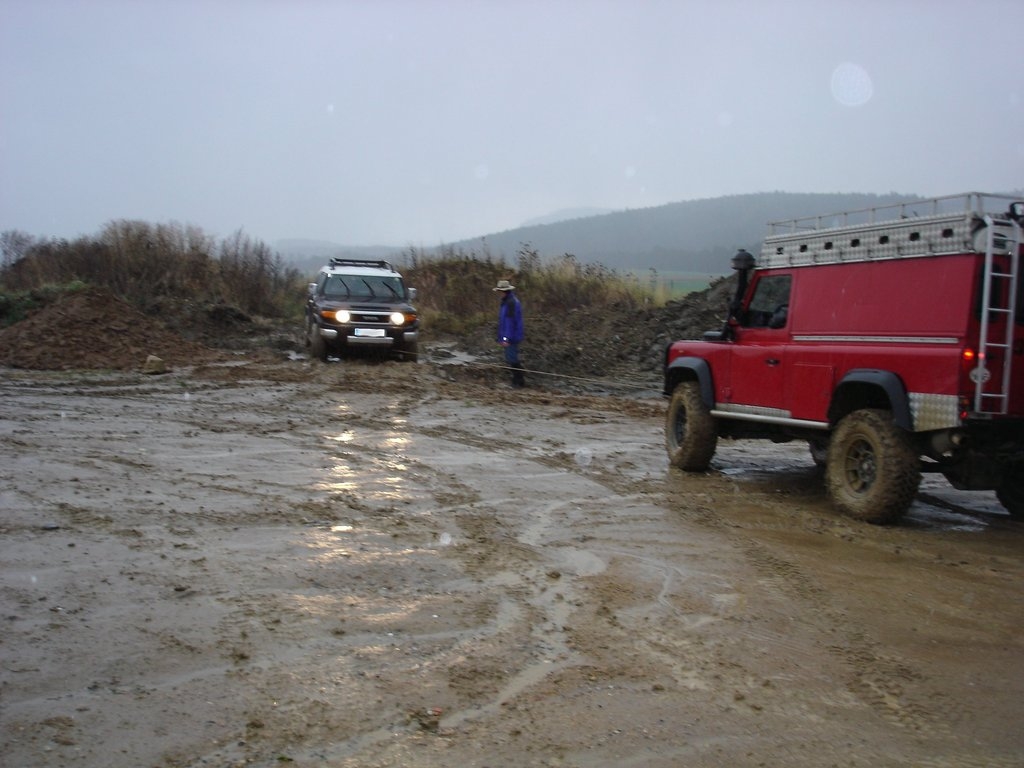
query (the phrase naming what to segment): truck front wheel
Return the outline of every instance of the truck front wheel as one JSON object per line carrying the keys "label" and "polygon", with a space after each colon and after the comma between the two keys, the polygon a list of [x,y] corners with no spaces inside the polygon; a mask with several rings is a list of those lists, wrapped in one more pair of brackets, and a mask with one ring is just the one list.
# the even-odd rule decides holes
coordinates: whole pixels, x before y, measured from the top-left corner
{"label": "truck front wheel", "polygon": [[717,432],[714,418],[702,399],[698,382],[682,382],[674,389],[666,417],[666,447],[671,465],[686,471],[702,471],[707,469],[717,447]]}
{"label": "truck front wheel", "polygon": [[1011,516],[1019,519],[1024,517],[1024,462],[1018,462],[1007,467],[1002,481],[996,492],[998,499]]}
{"label": "truck front wheel", "polygon": [[890,414],[884,410],[864,409],[853,412],[840,421],[829,443],[826,471],[827,488],[833,502],[844,513],[858,519],[877,524],[893,522],[903,515],[914,499],[920,480],[920,472],[917,455],[903,431],[892,423]]}

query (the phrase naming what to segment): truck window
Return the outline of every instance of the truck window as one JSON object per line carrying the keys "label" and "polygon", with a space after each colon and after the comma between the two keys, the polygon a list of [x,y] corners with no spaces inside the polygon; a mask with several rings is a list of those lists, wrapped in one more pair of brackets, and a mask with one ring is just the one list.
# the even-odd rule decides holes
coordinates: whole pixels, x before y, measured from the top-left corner
{"label": "truck window", "polygon": [[741,324],[748,327],[763,327],[780,328],[786,325],[791,285],[791,275],[773,275],[762,277],[758,280]]}

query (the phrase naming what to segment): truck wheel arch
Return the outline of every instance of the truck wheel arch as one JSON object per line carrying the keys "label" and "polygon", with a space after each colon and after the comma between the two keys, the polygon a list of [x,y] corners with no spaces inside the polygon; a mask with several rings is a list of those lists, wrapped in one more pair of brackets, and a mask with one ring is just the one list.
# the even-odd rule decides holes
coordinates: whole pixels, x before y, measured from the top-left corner
{"label": "truck wheel arch", "polygon": [[913,432],[913,423],[908,395],[903,381],[894,372],[874,369],[853,369],[845,375],[834,391],[828,413],[829,422],[834,426],[845,416],[853,411],[864,408],[877,408],[890,411],[895,425],[909,432]]}
{"label": "truck wheel arch", "polygon": [[694,380],[698,382],[702,400],[709,410],[714,408],[715,403],[713,382],[710,367],[705,359],[685,356],[675,359],[665,370],[665,395],[669,398],[679,381]]}

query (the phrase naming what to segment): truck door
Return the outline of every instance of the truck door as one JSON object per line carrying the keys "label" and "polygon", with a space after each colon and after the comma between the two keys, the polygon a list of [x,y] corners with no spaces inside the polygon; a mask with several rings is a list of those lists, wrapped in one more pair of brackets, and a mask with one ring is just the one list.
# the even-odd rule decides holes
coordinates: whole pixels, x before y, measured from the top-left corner
{"label": "truck door", "polygon": [[740,317],[740,326],[736,332],[736,343],[732,349],[732,368],[728,391],[723,393],[722,400],[733,405],[780,409],[784,409],[785,352],[790,335],[788,318],[793,275],[774,273],[756,277],[751,289],[750,298]]}

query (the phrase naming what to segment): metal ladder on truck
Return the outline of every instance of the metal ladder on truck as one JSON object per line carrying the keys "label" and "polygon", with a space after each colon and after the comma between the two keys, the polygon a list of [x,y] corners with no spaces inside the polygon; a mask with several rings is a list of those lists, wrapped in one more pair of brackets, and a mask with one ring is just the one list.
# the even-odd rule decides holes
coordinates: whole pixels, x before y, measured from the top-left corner
{"label": "metal ladder on truck", "polygon": [[[1006,415],[1009,409],[1013,343],[1015,328],[1017,289],[1020,272],[1020,249],[1022,241],[1022,226],[1015,219],[999,220],[1000,230],[997,234],[995,226],[996,222],[991,215],[986,215],[987,234],[984,267],[979,350],[980,375],[975,378],[974,412],[993,415]],[[994,391],[984,392],[988,377],[984,374],[987,369],[990,351],[1002,350],[1003,357],[1002,374]],[[997,236],[1000,254],[1005,248],[1009,255],[1008,270],[997,269],[995,261]],[[1004,316],[1003,331],[991,322],[993,317]],[[999,296],[1007,296],[1005,307],[993,305]],[[1006,225],[1011,226],[1012,236],[1004,236]]]}

